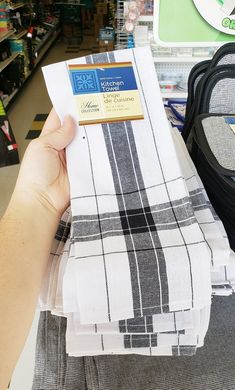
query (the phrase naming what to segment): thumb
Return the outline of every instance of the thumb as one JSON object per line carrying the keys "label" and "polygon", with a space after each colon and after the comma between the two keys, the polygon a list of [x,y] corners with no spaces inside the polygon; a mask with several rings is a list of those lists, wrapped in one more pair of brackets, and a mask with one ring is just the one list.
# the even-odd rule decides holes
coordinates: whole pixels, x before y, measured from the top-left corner
{"label": "thumb", "polygon": [[62,150],[71,142],[74,137],[76,128],[76,124],[74,120],[71,116],[67,115],[66,115],[64,119],[63,124],[60,128],[49,133],[41,137],[41,141],[45,144],[58,151]]}

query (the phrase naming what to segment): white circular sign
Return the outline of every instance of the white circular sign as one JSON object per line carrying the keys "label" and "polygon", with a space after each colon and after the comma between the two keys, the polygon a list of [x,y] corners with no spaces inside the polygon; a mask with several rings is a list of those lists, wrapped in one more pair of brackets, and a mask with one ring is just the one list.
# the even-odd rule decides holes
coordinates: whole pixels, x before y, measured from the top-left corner
{"label": "white circular sign", "polygon": [[220,31],[227,34],[235,35],[235,0],[193,0],[194,3],[198,11],[201,15],[211,26]]}

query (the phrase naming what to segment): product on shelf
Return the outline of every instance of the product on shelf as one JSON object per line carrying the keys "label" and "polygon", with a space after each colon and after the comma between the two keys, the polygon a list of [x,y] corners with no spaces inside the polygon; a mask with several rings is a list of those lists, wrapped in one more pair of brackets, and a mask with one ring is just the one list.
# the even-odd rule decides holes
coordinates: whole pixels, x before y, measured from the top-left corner
{"label": "product on shelf", "polygon": [[0,95],[3,99],[4,104],[6,107],[15,95],[31,72],[42,56],[59,34],[58,17],[53,14],[53,5],[50,0],[34,0],[27,0],[24,2],[15,2],[6,1],[0,2]]}
{"label": "product on shelf", "polygon": [[9,15],[7,9],[7,5],[5,1],[1,1],[3,2],[0,2],[0,33],[8,31],[11,27],[10,24]]}
{"label": "product on shelf", "polygon": [[15,40],[10,40],[10,48],[12,53],[20,53],[23,57],[24,55],[24,74],[27,75],[29,71],[29,60],[28,55],[27,44],[25,40],[23,39],[13,39]]}
{"label": "product on shelf", "polygon": [[101,40],[110,41],[114,41],[115,37],[115,32],[113,28],[111,27],[106,27],[99,30],[99,39]]}
{"label": "product on shelf", "polygon": [[140,3],[141,2],[132,0],[130,1],[125,1],[124,6],[124,17],[125,21],[124,28],[128,33],[133,32],[137,22],[138,18],[140,14]]}
{"label": "product on shelf", "polygon": [[114,41],[104,40],[99,40],[99,52],[103,52],[112,51],[114,48]]}
{"label": "product on shelf", "polygon": [[169,80],[161,80],[159,81],[160,89],[164,92],[170,92],[175,91],[177,87],[177,83],[175,81]]}
{"label": "product on shelf", "polygon": [[140,15],[144,16],[149,15],[153,15],[154,5],[154,1],[152,0],[141,0],[140,3]]}
{"label": "product on shelf", "polygon": [[17,164],[19,163],[18,147],[8,118],[6,114],[2,100],[0,99],[0,167],[2,167]]}

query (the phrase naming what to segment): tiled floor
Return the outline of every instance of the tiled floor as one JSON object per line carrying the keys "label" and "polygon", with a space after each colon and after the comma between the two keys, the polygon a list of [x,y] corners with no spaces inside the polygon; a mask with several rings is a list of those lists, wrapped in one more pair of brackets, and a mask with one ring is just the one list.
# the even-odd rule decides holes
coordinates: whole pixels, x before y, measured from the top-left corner
{"label": "tiled floor", "polygon": [[[77,53],[66,53],[67,43],[61,40],[57,41],[39,65],[35,72],[25,85],[10,108],[8,112],[9,119],[19,147],[20,160],[21,160],[29,141],[25,139],[27,133],[32,123],[34,118],[37,113],[49,113],[51,107],[51,103],[47,93],[41,69],[41,67],[51,63],[90,54],[91,48],[95,45],[95,41],[92,35],[86,35],[80,47],[80,51]],[[7,205],[14,187],[19,168],[19,164],[14,166],[0,168],[0,215],[1,217]]]}
{"label": "tiled floor", "polygon": [[[29,142],[25,138],[36,114],[39,113],[49,113],[51,107],[51,103],[47,93],[41,69],[41,67],[51,63],[90,54],[91,48],[95,45],[95,41],[92,35],[87,35],[84,39],[79,52],[66,53],[67,43],[61,40],[57,41],[41,62],[35,72],[23,88],[21,93],[17,97],[7,113],[19,147],[19,151],[20,159],[22,159],[25,150]],[[36,314],[32,328],[24,349],[13,376],[10,389],[13,390],[31,390],[34,365],[34,360],[35,342],[38,318],[38,314]],[[13,190],[19,169],[19,165],[1,168],[0,169],[0,218],[6,208]]]}

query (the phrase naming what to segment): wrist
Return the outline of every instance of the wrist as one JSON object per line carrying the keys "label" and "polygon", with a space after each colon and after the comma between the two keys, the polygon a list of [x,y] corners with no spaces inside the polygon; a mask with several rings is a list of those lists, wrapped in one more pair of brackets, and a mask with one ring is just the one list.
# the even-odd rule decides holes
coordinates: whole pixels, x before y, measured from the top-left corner
{"label": "wrist", "polygon": [[31,188],[31,189],[24,190],[20,189],[16,186],[5,214],[9,216],[10,215],[14,215],[14,219],[17,214],[21,218],[26,219],[30,219],[35,220],[35,224],[38,226],[42,224],[49,227],[57,226],[61,216],[59,212],[53,207],[43,194],[38,193],[38,191]]}

